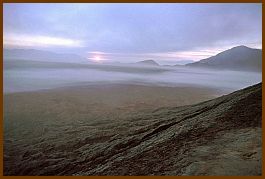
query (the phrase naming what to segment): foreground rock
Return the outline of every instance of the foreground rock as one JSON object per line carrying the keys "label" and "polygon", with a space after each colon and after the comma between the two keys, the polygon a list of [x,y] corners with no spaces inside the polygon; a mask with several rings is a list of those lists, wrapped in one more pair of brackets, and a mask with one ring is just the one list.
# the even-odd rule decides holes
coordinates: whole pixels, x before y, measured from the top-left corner
{"label": "foreground rock", "polygon": [[[43,137],[39,136],[34,136],[26,142],[22,139],[14,141],[5,140],[4,159],[4,175],[11,175],[261,175],[262,154],[261,131],[262,87],[261,83],[228,95],[194,105],[171,108],[161,108],[151,113],[124,117],[124,120],[113,121],[109,123],[103,121],[93,126],[85,126],[81,124],[77,131],[76,124],[72,126],[72,131],[56,131],[50,136]],[[48,129],[43,129],[43,135],[46,135]]]}

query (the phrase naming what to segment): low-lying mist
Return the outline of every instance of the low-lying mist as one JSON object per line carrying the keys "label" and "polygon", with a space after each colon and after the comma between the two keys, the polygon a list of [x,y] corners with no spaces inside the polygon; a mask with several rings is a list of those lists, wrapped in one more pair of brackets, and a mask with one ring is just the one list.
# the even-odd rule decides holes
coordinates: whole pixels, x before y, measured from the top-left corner
{"label": "low-lying mist", "polygon": [[262,74],[255,72],[234,71],[222,70],[203,69],[187,67],[144,66],[142,66],[131,64],[79,64],[40,62],[22,61],[9,61],[4,63],[4,93],[9,93],[27,91],[31,91],[69,86],[94,84],[103,83],[113,83],[136,84],[148,85],[165,86],[177,87],[178,86],[197,86],[214,88],[221,91],[227,92],[231,92],[262,81]]}

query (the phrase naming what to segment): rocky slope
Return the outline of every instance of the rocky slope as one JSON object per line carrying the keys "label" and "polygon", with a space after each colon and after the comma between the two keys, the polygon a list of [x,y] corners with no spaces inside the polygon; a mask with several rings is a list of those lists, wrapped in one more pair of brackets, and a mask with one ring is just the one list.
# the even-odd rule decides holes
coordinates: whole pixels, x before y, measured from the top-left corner
{"label": "rocky slope", "polygon": [[194,105],[168,108],[161,108],[147,114],[125,116],[124,119],[108,122],[101,121],[93,126],[85,126],[81,124],[77,130],[77,121],[72,127],[72,131],[65,132],[55,127],[53,135],[48,135],[47,129],[43,129],[42,136],[32,135],[30,140],[26,141],[22,138],[16,141],[8,140],[9,136],[5,135],[4,148],[4,175],[11,175],[261,175],[262,135],[261,128],[262,90],[261,83],[227,95]]}

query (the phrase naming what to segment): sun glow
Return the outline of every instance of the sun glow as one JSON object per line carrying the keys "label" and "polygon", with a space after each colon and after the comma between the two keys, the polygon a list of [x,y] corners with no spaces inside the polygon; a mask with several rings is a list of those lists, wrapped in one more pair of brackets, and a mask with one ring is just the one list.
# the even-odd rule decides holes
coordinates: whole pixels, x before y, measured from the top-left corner
{"label": "sun glow", "polygon": [[98,63],[102,61],[102,58],[99,56],[94,56],[93,59],[93,61],[98,62]]}

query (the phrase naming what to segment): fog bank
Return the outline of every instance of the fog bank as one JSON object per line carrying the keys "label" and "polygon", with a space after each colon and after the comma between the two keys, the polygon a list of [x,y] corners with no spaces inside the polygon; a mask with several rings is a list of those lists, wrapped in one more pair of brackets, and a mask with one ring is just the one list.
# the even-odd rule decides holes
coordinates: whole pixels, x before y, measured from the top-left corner
{"label": "fog bank", "polygon": [[262,81],[262,73],[251,72],[220,70],[213,70],[184,67],[156,67],[148,66],[142,67],[138,65],[129,64],[118,65],[120,64],[110,65],[100,65],[92,64],[88,65],[78,64],[68,64],[58,63],[54,64],[50,63],[45,65],[28,62],[28,65],[9,63],[4,65],[4,93],[9,93],[27,91],[31,91],[69,86],[94,84],[103,83],[113,83],[136,84],[160,86],[169,86],[173,87],[182,86],[197,86],[214,88],[228,92],[231,92]]}

